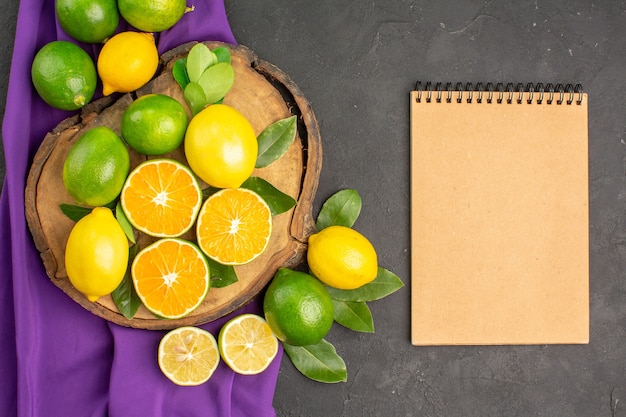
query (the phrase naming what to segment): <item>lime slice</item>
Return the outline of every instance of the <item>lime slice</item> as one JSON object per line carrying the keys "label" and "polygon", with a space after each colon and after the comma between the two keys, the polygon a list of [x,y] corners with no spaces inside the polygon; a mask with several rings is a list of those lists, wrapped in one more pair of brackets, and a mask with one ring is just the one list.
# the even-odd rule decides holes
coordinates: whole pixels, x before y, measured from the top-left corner
{"label": "lime slice", "polygon": [[207,331],[200,328],[189,326],[185,326],[170,331],[161,339],[158,349],[158,365],[165,376],[177,385],[188,386],[195,386],[206,382],[213,374],[219,363],[219,358],[218,346],[213,335]]}
{"label": "lime slice", "polygon": [[259,374],[269,366],[278,353],[278,341],[272,332],[269,326],[262,317],[252,314],[242,314],[228,321],[222,328],[219,334],[218,341],[221,356],[225,363],[236,373],[247,375]]}

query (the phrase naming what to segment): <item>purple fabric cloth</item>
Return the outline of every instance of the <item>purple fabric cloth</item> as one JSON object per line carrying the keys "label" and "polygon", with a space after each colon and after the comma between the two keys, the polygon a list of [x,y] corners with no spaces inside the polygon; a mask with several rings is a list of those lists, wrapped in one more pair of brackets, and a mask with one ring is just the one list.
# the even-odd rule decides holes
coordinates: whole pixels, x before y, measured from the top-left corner
{"label": "purple fabric cloth", "polygon": [[[71,113],[52,109],[37,96],[30,79],[30,67],[35,53],[47,42],[58,39],[71,40],[56,23],[53,0],[22,0],[20,4],[5,115],[2,128],[6,166],[6,174],[0,201],[0,358],[0,415],[8,417],[102,416],[117,417],[149,416],[153,417],[198,416],[276,416],[272,403],[282,351],[267,371],[257,376],[241,376],[234,373],[222,362],[209,382],[197,387],[178,387],[161,375],[156,358],[158,342],[165,332],[126,328],[108,322],[86,311],[55,286],[48,278],[25,221],[23,192],[31,161],[46,133]],[[235,44],[225,13],[223,0],[194,0],[195,11],[185,15],[175,27],[155,36],[161,53],[183,43],[195,40],[219,40]],[[202,327],[216,335],[228,316]],[[261,312],[259,299],[230,316],[245,312]],[[81,44],[96,59],[99,46]],[[118,30],[129,29],[123,21]]]}

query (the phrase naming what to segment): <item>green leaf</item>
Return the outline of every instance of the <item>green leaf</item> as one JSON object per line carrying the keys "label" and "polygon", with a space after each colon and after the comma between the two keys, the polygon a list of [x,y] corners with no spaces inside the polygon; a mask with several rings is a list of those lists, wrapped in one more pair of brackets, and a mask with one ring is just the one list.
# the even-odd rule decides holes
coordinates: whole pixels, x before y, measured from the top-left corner
{"label": "green leaf", "polygon": [[316,223],[317,230],[320,231],[329,226],[338,225],[352,227],[360,213],[362,205],[362,201],[360,196],[356,190],[352,189],[344,189],[336,193],[327,199],[324,203],[317,218]]}
{"label": "green leaf", "polygon": [[250,177],[240,186],[253,191],[260,195],[269,207],[273,217],[287,211],[296,205],[296,200],[290,196],[277,189],[267,181],[259,177]]}
{"label": "green leaf", "polygon": [[282,343],[284,349],[294,366],[304,375],[310,379],[320,382],[327,383],[347,382],[347,371],[345,363],[342,358],[338,355],[334,346],[325,340],[323,340],[316,345],[302,346],[294,346]]}
{"label": "green leaf", "polygon": [[222,288],[232,284],[238,281],[238,278],[235,271],[233,266],[229,265],[225,265],[221,264],[212,259],[207,257],[207,260],[209,264],[211,280],[210,286],[216,288]]}
{"label": "green leaf", "polygon": [[334,309],[334,320],[338,323],[347,328],[360,332],[373,333],[374,331],[373,317],[369,308],[365,302],[348,301],[332,300]]}
{"label": "green leaf", "polygon": [[197,82],[191,82],[187,84],[184,90],[184,100],[188,103],[193,115],[194,115],[201,111],[205,107],[207,100],[203,89]]}
{"label": "green leaf", "polygon": [[296,135],[297,119],[296,115],[287,118],[279,120],[266,127],[257,138],[259,147],[258,150],[258,155],[256,163],[256,168],[266,167],[276,160],[283,156],[294,141]]}
{"label": "green leaf", "polygon": [[397,275],[390,271],[383,268],[379,267],[377,277],[371,282],[353,290],[344,290],[327,287],[329,293],[334,300],[347,301],[357,301],[364,302],[377,300],[383,298],[392,293],[402,288],[404,284]]}
{"label": "green leaf", "polygon": [[85,207],[67,204],[62,203],[60,206],[61,211],[70,219],[76,222],[85,216],[92,212],[92,208]]}
{"label": "green leaf", "polygon": [[128,268],[122,281],[112,293],[112,298],[115,304],[122,315],[128,319],[132,319],[141,305],[142,303],[135,290],[131,277],[130,266],[137,252],[137,245],[134,245],[129,248],[129,257]]}
{"label": "green leaf", "polygon": [[204,44],[198,43],[191,48],[187,57],[186,67],[189,79],[192,82],[197,82],[206,69],[218,62],[217,56]]}
{"label": "green leaf", "polygon": [[172,69],[172,73],[173,77],[182,89],[183,90],[185,89],[190,80],[189,79],[186,67],[186,58],[182,58],[175,61]]}
{"label": "green leaf", "polygon": [[216,187],[208,186],[208,187],[202,190],[202,197],[203,201],[215,193],[221,190],[221,189]]}
{"label": "green leaf", "polygon": [[231,63],[231,57],[230,50],[226,47],[218,47],[212,50],[212,51],[215,55],[217,58],[217,62]]}
{"label": "green leaf", "polygon": [[205,104],[212,104],[223,98],[233,85],[234,81],[234,71],[232,65],[227,63],[216,63],[205,70],[197,81],[204,91],[206,99]]}
{"label": "green leaf", "polygon": [[134,234],[133,228],[122,209],[119,201],[116,206],[115,213],[116,218],[122,229],[128,238],[131,242],[136,243],[135,239]]}

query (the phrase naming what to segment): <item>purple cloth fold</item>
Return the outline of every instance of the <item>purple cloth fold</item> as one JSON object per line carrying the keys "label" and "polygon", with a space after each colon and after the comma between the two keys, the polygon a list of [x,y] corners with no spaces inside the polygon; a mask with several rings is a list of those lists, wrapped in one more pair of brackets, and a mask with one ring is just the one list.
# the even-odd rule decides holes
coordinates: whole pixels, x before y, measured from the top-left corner
{"label": "purple cloth fold", "polygon": [[[93,315],[74,302],[50,281],[26,224],[24,210],[24,187],[32,159],[46,133],[72,113],[53,109],[43,102],[32,87],[30,69],[34,54],[46,43],[56,39],[71,40],[56,23],[53,0],[22,0],[20,4],[6,107],[2,128],[6,166],[6,174],[0,199],[0,350],[0,415],[8,417],[70,416],[117,417],[149,416],[153,417],[198,416],[276,416],[272,403],[282,352],[265,372],[256,376],[236,375],[222,362],[211,379],[199,387],[178,387],[161,375],[156,358],[158,342],[165,332],[133,329],[119,326]],[[155,36],[160,54],[188,41],[217,40],[236,44],[230,29],[222,0],[194,0],[195,11],[186,14],[176,26]],[[201,326],[216,335],[224,322],[232,316],[245,312],[262,313],[258,299],[242,309],[214,322]],[[95,59],[100,46],[79,44]],[[125,30],[130,28],[123,22],[117,30]]]}

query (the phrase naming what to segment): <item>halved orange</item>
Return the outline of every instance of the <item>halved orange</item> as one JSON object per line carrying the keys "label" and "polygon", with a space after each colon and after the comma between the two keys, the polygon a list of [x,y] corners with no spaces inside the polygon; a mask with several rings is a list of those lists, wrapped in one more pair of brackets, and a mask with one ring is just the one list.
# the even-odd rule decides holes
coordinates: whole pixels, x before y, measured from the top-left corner
{"label": "halved orange", "polygon": [[161,339],[158,349],[158,364],[165,376],[178,385],[187,386],[197,386],[207,381],[218,367],[220,359],[217,342],[212,334],[203,329],[190,326],[183,326],[170,331]]}
{"label": "halved orange", "polygon": [[201,249],[207,256],[224,265],[241,265],[250,262],[259,256],[267,246],[272,232],[272,217],[270,209],[263,199],[256,193],[250,190],[241,188],[223,189],[210,196],[202,206],[197,221],[196,234],[198,243]]}
{"label": "halved orange", "polygon": [[130,223],[137,229],[149,235],[159,237],[174,237],[182,235],[193,226],[202,203],[202,191],[198,182],[192,171],[184,165],[174,160],[162,158],[145,161],[137,166],[128,176],[122,190],[120,197],[121,206]]}
{"label": "halved orange", "polygon": [[178,238],[163,238],[143,249],[137,254],[131,266],[131,275],[136,292],[145,307],[159,317],[170,319],[180,318],[186,316],[198,307],[205,298],[210,286],[209,266],[205,257],[196,245],[188,241]]}

